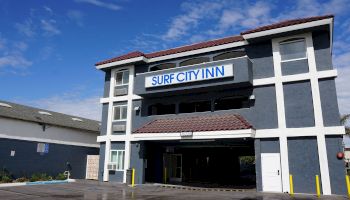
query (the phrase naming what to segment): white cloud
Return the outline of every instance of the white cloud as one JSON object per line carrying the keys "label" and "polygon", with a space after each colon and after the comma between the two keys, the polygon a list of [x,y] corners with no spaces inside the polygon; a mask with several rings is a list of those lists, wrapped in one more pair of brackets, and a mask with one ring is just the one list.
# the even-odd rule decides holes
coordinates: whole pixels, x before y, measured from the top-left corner
{"label": "white cloud", "polygon": [[77,95],[67,94],[62,95],[49,97],[47,98],[35,100],[30,102],[31,105],[45,109],[66,114],[82,117],[95,120],[101,120],[102,110],[101,104],[99,102],[99,96],[92,96],[84,98]]}
{"label": "white cloud", "polygon": [[32,62],[26,59],[23,55],[19,54],[12,54],[14,55],[10,55],[0,56],[0,68],[10,67],[13,68],[22,69],[32,65]]}
{"label": "white cloud", "polygon": [[81,2],[90,4],[100,7],[112,10],[120,10],[121,8],[122,7],[118,5],[113,3],[107,3],[100,0],[74,0],[77,2]]}
{"label": "white cloud", "polygon": [[83,21],[84,17],[84,13],[78,10],[69,10],[67,13],[68,18],[78,25],[78,26],[82,27],[84,25]]}
{"label": "white cloud", "polygon": [[182,5],[183,9],[185,12],[184,14],[177,16],[171,21],[169,28],[165,34],[162,37],[163,40],[173,40],[178,39],[183,36],[188,34],[189,31],[198,25],[201,21],[201,20],[206,19],[213,17],[215,17],[217,11],[221,9],[223,5],[216,2],[202,2],[200,3],[186,3]]}
{"label": "white cloud", "polygon": [[349,82],[350,72],[350,66],[346,67],[338,68],[338,76],[336,80],[336,84],[337,90],[338,100],[340,112],[342,114],[349,114],[350,112],[350,86]]}
{"label": "white cloud", "polygon": [[26,20],[22,23],[15,23],[15,25],[14,25],[18,32],[27,36],[27,37],[31,37],[35,35],[36,34],[35,32],[35,28],[31,19],[27,19],[29,20]]}
{"label": "white cloud", "polygon": [[61,32],[56,26],[56,21],[52,19],[48,20],[42,19],[41,22],[41,27],[44,32],[44,35],[50,36],[57,35],[61,34]]}

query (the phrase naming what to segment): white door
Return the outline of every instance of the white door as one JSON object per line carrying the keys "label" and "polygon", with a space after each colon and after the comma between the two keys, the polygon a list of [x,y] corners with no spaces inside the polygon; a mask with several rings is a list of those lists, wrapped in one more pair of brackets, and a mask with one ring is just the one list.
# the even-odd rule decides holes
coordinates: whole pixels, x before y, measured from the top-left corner
{"label": "white door", "polygon": [[86,179],[97,180],[98,180],[99,161],[99,155],[87,155],[87,159],[86,172]]}
{"label": "white door", "polygon": [[278,153],[262,153],[261,155],[261,159],[262,179],[262,190],[265,192],[282,192],[281,173],[280,154]]}

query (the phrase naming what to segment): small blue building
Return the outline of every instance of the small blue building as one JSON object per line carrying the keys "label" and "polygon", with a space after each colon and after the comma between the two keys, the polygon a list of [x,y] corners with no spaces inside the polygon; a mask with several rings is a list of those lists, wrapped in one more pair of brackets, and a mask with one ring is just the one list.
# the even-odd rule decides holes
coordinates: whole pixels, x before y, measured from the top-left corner
{"label": "small blue building", "polygon": [[[0,101],[0,164],[1,170],[7,170],[14,178],[29,177],[35,173],[45,173],[49,175],[54,176],[67,170],[71,171],[71,178],[85,179],[87,175],[87,157],[91,155],[99,155],[99,144],[95,141],[99,133],[100,125],[98,121],[77,117],[55,112],[21,105],[4,101]],[[94,170],[99,170],[97,165]]]}
{"label": "small blue building", "polygon": [[321,190],[324,195],[346,193],[344,161],[337,158],[337,153],[342,151],[342,137],[344,129],[340,122],[335,83],[337,72],[332,63],[333,15],[326,15],[285,21],[242,32],[238,35],[189,45],[151,53],[133,52],[97,63],[96,68],[105,72],[104,96],[100,99],[103,106],[101,133],[97,140],[101,144],[99,175],[100,181],[126,182],[126,169],[134,168],[136,172],[136,182],[140,184],[148,182],[155,183],[165,183],[214,187],[232,187],[255,188],[259,191],[274,192],[290,192],[289,176],[294,176],[294,193],[316,193],[316,174],[320,177]]}

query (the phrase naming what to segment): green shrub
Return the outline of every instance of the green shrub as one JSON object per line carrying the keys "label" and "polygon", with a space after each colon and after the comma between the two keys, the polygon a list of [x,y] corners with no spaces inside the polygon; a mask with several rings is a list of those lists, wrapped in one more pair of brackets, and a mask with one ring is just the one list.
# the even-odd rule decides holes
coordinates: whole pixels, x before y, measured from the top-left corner
{"label": "green shrub", "polygon": [[32,175],[30,179],[31,182],[40,181],[48,181],[52,180],[52,177],[48,175],[45,173],[36,173],[32,174]]}
{"label": "green shrub", "polygon": [[0,182],[3,183],[11,183],[13,181],[13,177],[11,175],[8,170],[4,169],[1,171],[0,172]]}
{"label": "green shrub", "polygon": [[67,178],[63,173],[59,173],[55,178],[55,180],[66,180]]}
{"label": "green shrub", "polygon": [[19,177],[21,178],[17,178],[14,182],[27,182],[30,180],[26,177]]}

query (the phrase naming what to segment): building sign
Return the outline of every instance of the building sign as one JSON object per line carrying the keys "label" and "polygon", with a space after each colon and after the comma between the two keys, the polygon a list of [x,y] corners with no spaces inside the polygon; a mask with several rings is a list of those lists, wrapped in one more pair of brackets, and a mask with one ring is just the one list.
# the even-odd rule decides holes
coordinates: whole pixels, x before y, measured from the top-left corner
{"label": "building sign", "polygon": [[233,64],[226,64],[224,65],[219,65],[207,67],[191,69],[186,70],[182,71],[165,73],[151,76],[147,76],[145,79],[145,87],[147,88],[161,86],[171,85],[176,84],[187,83],[191,82],[209,80],[223,78],[228,77],[232,77],[233,75]]}

